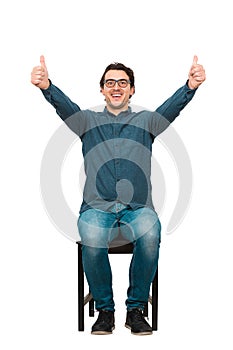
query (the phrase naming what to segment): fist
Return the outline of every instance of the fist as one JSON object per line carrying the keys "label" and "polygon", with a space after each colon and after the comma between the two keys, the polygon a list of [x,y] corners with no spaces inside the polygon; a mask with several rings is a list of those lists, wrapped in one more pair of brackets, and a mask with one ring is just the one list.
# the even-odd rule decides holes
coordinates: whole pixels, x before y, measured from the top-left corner
{"label": "fist", "polygon": [[48,77],[48,73],[47,68],[45,62],[44,56],[40,56],[40,65],[33,68],[33,69],[31,73],[31,83],[36,86],[42,89],[46,89],[49,87],[50,83]]}
{"label": "fist", "polygon": [[188,84],[189,88],[194,89],[198,88],[205,80],[206,78],[205,71],[202,65],[198,64],[198,57],[196,56],[194,56],[192,65],[189,72],[189,79]]}

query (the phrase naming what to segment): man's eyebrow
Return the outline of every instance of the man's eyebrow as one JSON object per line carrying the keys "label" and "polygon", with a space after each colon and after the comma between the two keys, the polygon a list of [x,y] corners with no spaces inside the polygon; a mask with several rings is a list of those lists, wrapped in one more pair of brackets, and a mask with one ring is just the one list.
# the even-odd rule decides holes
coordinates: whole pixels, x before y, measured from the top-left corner
{"label": "man's eyebrow", "polygon": [[118,80],[129,80],[126,78],[121,78],[117,79],[113,78],[110,78],[106,79],[106,81],[111,80],[115,80],[113,81]]}

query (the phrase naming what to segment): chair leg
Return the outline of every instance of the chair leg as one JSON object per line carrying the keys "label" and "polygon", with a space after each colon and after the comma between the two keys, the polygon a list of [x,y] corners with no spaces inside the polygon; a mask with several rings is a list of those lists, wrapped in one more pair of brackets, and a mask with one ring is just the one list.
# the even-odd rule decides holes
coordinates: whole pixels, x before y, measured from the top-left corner
{"label": "chair leg", "polygon": [[158,269],[157,269],[155,277],[152,284],[152,329],[156,331],[157,331],[158,327]]}
{"label": "chair leg", "polygon": [[82,248],[80,244],[78,244],[78,330],[80,331],[84,331],[84,274],[82,260]]}
{"label": "chair leg", "polygon": [[[94,317],[94,300],[92,297],[91,300],[89,302],[89,315],[90,317]],[[90,291],[89,289],[89,293],[92,293]]]}
{"label": "chair leg", "polygon": [[146,303],[144,308],[143,315],[144,317],[148,317],[148,303]]}

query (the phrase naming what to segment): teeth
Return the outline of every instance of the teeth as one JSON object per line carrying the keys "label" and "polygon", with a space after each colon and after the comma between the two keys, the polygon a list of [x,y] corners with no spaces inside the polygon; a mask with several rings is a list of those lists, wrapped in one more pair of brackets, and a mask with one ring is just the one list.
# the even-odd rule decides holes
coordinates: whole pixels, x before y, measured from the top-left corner
{"label": "teeth", "polygon": [[115,97],[121,97],[121,95],[119,94],[115,94],[111,96]]}

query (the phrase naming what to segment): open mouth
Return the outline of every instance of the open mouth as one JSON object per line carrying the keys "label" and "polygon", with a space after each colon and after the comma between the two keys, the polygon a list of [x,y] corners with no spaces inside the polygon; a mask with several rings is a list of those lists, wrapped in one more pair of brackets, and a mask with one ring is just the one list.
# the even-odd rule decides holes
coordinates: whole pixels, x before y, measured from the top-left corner
{"label": "open mouth", "polygon": [[121,98],[122,94],[118,93],[113,93],[115,94],[111,94],[112,98],[117,99]]}

